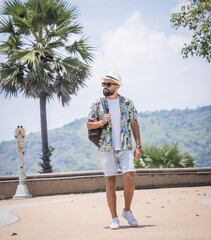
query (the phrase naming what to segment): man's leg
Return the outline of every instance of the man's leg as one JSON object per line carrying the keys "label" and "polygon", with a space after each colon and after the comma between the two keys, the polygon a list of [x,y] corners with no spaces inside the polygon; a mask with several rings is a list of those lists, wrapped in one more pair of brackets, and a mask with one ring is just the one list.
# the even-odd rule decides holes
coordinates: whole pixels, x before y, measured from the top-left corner
{"label": "man's leg", "polygon": [[128,222],[131,226],[138,226],[138,223],[134,217],[132,212],[131,209],[131,204],[133,197],[135,185],[134,176],[135,175],[134,160],[133,152],[131,151],[123,151],[120,156],[119,161],[121,169],[123,173],[124,183],[124,191],[125,207],[123,210],[122,215]]}
{"label": "man's leg", "polygon": [[115,217],[117,217],[116,206],[116,195],[115,191],[116,183],[116,176],[107,176],[106,179],[106,192],[108,205],[112,216],[112,220]]}
{"label": "man's leg", "polygon": [[130,211],[131,204],[134,192],[135,185],[134,180],[134,172],[127,172],[123,174],[124,180],[124,191],[125,207],[125,211]]}
{"label": "man's leg", "polygon": [[104,173],[106,180],[106,192],[108,205],[112,216],[112,218],[117,217],[116,208],[116,195],[115,191],[116,185],[117,165],[115,155],[113,152],[101,152],[101,161],[104,172]]}
{"label": "man's leg", "polygon": [[123,209],[122,215],[128,222],[132,227],[138,226],[138,222],[137,221],[134,217],[132,212],[130,208],[134,192],[134,185],[135,187],[134,180],[134,172],[128,172],[123,175],[124,177],[125,186],[124,191],[125,205],[125,209]]}

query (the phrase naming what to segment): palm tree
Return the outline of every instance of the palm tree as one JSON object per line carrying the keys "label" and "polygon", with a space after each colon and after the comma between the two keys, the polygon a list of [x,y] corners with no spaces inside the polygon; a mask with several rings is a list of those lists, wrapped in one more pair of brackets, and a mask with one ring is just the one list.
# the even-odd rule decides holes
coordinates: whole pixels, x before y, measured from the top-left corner
{"label": "palm tree", "polygon": [[142,158],[138,160],[135,161],[135,164],[136,168],[177,168],[194,167],[194,161],[192,157],[187,153],[181,153],[179,149],[179,144],[177,143],[174,145],[166,143],[161,146],[153,145],[155,144],[150,144],[143,146],[143,151]]}
{"label": "palm tree", "polygon": [[78,38],[82,33],[82,28],[77,22],[77,7],[72,6],[62,0],[29,0],[23,2],[19,0],[5,1],[2,10],[4,17],[0,22],[0,33],[5,35],[6,39],[0,46],[0,53],[6,56],[7,61],[0,64],[0,93],[5,93],[5,96],[16,96],[21,93],[26,97],[39,98],[40,104],[41,130],[42,144],[43,162],[42,167],[44,172],[52,172],[49,155],[46,111],[46,102],[57,97],[61,102],[63,106],[67,105],[70,101],[72,95],[77,94],[79,88],[85,86],[85,82],[90,75],[91,70],[90,65],[93,60],[93,48],[87,44],[87,39],[83,37]]}

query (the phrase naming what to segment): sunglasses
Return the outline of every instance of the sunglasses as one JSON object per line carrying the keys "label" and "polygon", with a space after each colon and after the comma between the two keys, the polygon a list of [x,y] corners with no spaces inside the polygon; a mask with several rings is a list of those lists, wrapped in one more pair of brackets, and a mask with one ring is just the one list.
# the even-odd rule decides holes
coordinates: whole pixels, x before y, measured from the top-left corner
{"label": "sunglasses", "polygon": [[107,82],[102,82],[102,86],[105,87],[105,86],[110,87],[112,86],[110,85],[117,85],[119,84],[109,83],[111,82],[105,83]]}

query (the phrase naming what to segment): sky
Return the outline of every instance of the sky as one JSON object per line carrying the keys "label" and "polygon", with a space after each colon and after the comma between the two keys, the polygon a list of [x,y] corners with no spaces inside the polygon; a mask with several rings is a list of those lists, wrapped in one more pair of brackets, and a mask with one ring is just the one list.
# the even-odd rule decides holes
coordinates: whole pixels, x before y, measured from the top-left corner
{"label": "sky", "polygon": [[[171,27],[170,19],[172,13],[180,10],[181,4],[180,0],[77,0],[67,1],[79,8],[78,19],[83,28],[84,35],[89,38],[89,44],[96,48],[95,53],[95,59],[92,65],[92,75],[86,83],[87,87],[80,89],[77,95],[72,97],[70,104],[66,107],[62,107],[61,103],[55,99],[47,104],[47,114],[48,130],[58,128],[73,121],[82,117],[87,117],[91,105],[93,101],[102,96],[101,77],[105,76],[109,71],[114,71],[120,74],[122,78],[123,86],[119,89],[119,93],[133,100],[138,112],[145,111],[152,111],[165,109],[169,110],[174,109],[184,109],[189,108],[194,109],[201,106],[206,106],[211,104],[211,77],[210,64],[205,61],[205,59],[191,56],[187,59],[183,59],[181,52],[184,43],[189,43],[191,39],[191,32],[186,29],[182,29],[176,30]],[[0,141],[2,141],[14,139],[14,130],[18,125],[22,125],[25,129],[27,134],[34,132],[40,132],[40,117],[39,100],[27,99],[21,96],[17,98],[6,98],[2,93],[0,96]],[[0,0],[0,6],[4,1]]]}

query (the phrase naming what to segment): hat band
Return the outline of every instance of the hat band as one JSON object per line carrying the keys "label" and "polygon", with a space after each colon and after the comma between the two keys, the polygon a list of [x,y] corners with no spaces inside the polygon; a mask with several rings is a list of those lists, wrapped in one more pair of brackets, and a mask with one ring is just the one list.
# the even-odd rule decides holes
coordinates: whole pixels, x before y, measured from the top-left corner
{"label": "hat band", "polygon": [[111,76],[108,75],[105,77],[113,79],[119,82],[119,80]]}

